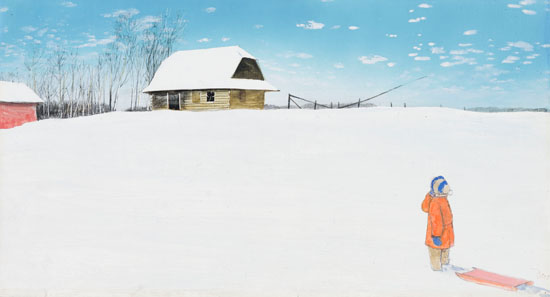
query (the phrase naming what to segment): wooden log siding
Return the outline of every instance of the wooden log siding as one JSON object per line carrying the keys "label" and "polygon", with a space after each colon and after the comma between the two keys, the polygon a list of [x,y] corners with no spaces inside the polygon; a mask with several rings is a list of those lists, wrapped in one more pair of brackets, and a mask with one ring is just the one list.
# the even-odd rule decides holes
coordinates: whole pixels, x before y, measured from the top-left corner
{"label": "wooden log siding", "polygon": [[[199,90],[197,91],[181,91],[181,110],[199,110],[222,109],[229,109],[230,90]],[[207,92],[215,92],[215,98],[214,102],[207,102]]]}
{"label": "wooden log siding", "polygon": [[166,109],[168,109],[168,106],[167,93],[156,93],[151,96],[151,105],[153,110]]}
{"label": "wooden log siding", "polygon": [[230,109],[263,109],[265,101],[265,91],[249,90],[231,90],[230,95]]}
{"label": "wooden log siding", "polygon": [[[227,109],[263,109],[265,101],[265,91],[249,90],[195,90],[189,91],[169,92],[170,95],[176,94],[179,96],[180,104],[180,110],[204,110]],[[152,95],[152,106],[153,110],[168,109],[168,92],[156,93]],[[214,102],[207,102],[207,92],[215,92],[215,98]]]}
{"label": "wooden log siding", "polygon": [[243,58],[237,68],[232,78],[247,79],[264,80],[263,74],[262,73],[256,61],[256,60],[248,58]]}

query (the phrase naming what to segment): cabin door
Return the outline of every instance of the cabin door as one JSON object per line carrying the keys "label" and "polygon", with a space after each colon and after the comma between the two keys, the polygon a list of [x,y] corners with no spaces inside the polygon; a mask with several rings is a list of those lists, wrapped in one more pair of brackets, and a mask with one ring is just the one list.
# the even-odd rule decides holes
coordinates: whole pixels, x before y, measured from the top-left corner
{"label": "cabin door", "polygon": [[169,109],[172,110],[180,110],[180,105],[179,94],[169,94]]}

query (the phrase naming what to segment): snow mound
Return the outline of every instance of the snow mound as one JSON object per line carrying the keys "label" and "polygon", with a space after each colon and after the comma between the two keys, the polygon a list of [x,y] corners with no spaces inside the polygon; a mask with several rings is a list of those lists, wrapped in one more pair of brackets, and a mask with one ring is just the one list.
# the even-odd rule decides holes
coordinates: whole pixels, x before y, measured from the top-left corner
{"label": "snow mound", "polygon": [[425,244],[426,214],[419,209],[432,177],[444,174],[455,194],[449,198],[453,212],[456,241],[451,251],[451,263],[461,267],[475,267],[534,281],[536,286],[550,288],[550,198],[550,115],[542,113],[486,114],[439,108],[374,108],[347,110],[285,110],[257,111],[113,113],[67,120],[44,120],[0,132],[0,294],[15,296],[273,296],[518,296],[513,293],[469,283],[449,273],[431,272]]}

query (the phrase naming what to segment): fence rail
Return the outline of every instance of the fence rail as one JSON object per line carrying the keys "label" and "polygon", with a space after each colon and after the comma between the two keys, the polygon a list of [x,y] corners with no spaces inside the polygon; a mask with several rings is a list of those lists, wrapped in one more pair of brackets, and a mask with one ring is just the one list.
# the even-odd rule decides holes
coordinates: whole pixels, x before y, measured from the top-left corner
{"label": "fence rail", "polygon": [[[320,108],[333,109],[333,104],[331,101],[330,105],[318,103],[317,100],[310,100],[290,94],[288,96],[288,101],[287,108],[290,109],[292,105],[290,104],[293,103],[298,109],[304,109],[306,106],[315,110]],[[423,76],[409,82],[401,84],[397,86],[375,95],[364,99],[359,98],[357,102],[347,103],[341,106],[339,101],[335,108],[340,109],[354,107],[360,108],[362,104],[383,95],[400,88],[404,86],[422,79],[426,78],[428,76]],[[302,105],[298,104],[295,100],[300,100],[307,103],[312,104],[312,106]]]}

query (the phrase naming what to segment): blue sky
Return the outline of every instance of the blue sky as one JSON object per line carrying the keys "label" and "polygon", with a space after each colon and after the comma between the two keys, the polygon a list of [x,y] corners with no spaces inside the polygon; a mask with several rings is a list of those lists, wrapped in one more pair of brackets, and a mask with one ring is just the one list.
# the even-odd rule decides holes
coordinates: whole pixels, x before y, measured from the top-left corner
{"label": "blue sky", "polygon": [[550,75],[550,0],[475,1],[471,0],[452,1],[406,0],[382,1],[334,0],[274,1],[230,0],[208,1],[161,0],[152,1],[120,0],[103,1],[77,0],[72,1],[0,0],[0,66],[3,71],[22,70],[25,55],[33,47],[50,47],[57,43],[76,50],[80,55],[91,58],[112,41],[113,14],[130,13],[143,19],[160,14],[167,9],[184,14],[187,24],[176,50],[238,45],[258,58],[266,79],[282,91],[267,97],[267,103],[285,104],[287,93],[320,101],[348,102],[371,96],[404,82],[426,75],[427,79],[416,82],[372,101],[379,105],[402,105],[405,101],[408,106],[447,106],[456,108],[482,106],[550,107],[549,79]]}

